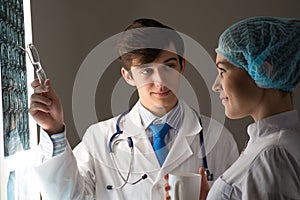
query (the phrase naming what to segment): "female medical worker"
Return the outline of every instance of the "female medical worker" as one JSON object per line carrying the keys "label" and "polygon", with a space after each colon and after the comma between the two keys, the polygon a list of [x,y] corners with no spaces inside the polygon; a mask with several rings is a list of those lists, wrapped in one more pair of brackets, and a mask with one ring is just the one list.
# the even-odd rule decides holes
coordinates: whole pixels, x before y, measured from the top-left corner
{"label": "female medical worker", "polygon": [[[219,40],[219,44],[217,50],[216,65],[219,72],[212,89],[219,93],[221,101],[225,108],[225,113],[227,117],[234,119],[251,116],[255,122],[248,127],[249,142],[237,161],[217,179],[208,193],[207,199],[253,199],[257,200],[274,199],[300,199],[300,125],[298,118],[297,111],[293,109],[292,94],[293,89],[300,82],[300,19],[293,19],[273,17],[255,17],[240,21],[224,31]],[[202,187],[203,196],[207,192]]]}
{"label": "female medical worker", "polygon": [[[35,81],[32,85],[35,91],[31,98],[31,104],[30,113],[42,128],[40,146],[42,158],[42,164],[34,168],[41,187],[43,199],[139,199],[163,199],[163,175],[172,171],[197,172],[199,167],[204,166],[200,142],[200,132],[204,135],[207,154],[207,160],[210,171],[217,177],[223,172],[235,161],[238,156],[236,144],[228,131],[221,125],[212,119],[202,116],[200,120],[195,112],[181,100],[176,97],[180,78],[185,68],[185,60],[179,55],[183,54],[183,42],[179,35],[170,28],[154,20],[148,19],[140,19],[133,22],[122,35],[117,46],[123,66],[121,73],[126,81],[137,88],[140,99],[130,111],[111,119],[97,123],[88,128],[81,142],[72,152],[69,146],[65,144],[65,132],[62,108],[58,97],[51,88],[49,80],[45,83],[46,87]],[[160,122],[167,122],[168,135],[162,140],[168,145],[157,151],[167,150],[168,154],[164,161],[158,160],[162,154],[156,155],[154,149],[155,137],[151,131],[152,125]]]}

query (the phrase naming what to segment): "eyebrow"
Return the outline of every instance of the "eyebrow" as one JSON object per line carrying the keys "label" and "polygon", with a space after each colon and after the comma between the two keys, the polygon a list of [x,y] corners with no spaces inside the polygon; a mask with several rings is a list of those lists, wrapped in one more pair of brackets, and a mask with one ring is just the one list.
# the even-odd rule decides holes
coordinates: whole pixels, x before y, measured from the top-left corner
{"label": "eyebrow", "polygon": [[219,65],[222,64],[226,65],[226,62],[220,61],[216,63],[216,65],[219,69]]}
{"label": "eyebrow", "polygon": [[165,60],[163,63],[166,63],[172,61],[178,61],[178,59],[174,57],[172,57],[170,58]]}
{"label": "eyebrow", "polygon": [[[151,65],[153,62],[149,63],[147,63],[139,65],[133,66],[136,67],[141,68],[145,68],[151,66]],[[179,60],[175,57],[170,57],[172,58],[169,58],[163,61],[164,65],[165,64],[171,61],[177,61]]]}

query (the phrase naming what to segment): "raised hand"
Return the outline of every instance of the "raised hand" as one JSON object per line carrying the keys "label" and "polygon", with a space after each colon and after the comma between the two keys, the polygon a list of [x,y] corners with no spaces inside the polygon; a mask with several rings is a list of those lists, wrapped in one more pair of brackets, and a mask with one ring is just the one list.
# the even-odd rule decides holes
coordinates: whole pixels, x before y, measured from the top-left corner
{"label": "raised hand", "polygon": [[30,107],[29,111],[32,116],[41,128],[42,128],[50,135],[64,131],[64,121],[62,105],[59,97],[51,87],[50,78],[46,80],[42,86],[37,79],[30,84],[34,90],[34,94],[31,95],[30,102]]}

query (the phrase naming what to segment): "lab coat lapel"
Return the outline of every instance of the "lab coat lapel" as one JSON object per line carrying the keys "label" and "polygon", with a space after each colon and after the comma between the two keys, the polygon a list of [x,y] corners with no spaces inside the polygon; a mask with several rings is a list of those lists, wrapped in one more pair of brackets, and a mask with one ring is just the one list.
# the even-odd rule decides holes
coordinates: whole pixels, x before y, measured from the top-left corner
{"label": "lab coat lapel", "polygon": [[134,150],[135,162],[138,163],[139,169],[137,170],[141,170],[146,173],[153,183],[160,169],[160,166],[157,159],[154,151],[143,126],[142,123],[140,116],[139,111],[137,104],[136,104],[125,118],[125,119],[122,123],[123,130],[126,134],[127,135],[132,137],[134,146]]}
{"label": "lab coat lapel", "polygon": [[167,157],[158,176],[156,179],[156,182],[163,178],[164,175],[171,172],[179,166],[191,156],[195,153],[199,153],[197,152],[193,152],[193,150],[190,146],[194,139],[200,131],[202,128],[196,115],[191,109],[191,108],[184,103],[184,111],[185,109],[184,116],[182,126],[180,129],[172,147],[169,152]]}

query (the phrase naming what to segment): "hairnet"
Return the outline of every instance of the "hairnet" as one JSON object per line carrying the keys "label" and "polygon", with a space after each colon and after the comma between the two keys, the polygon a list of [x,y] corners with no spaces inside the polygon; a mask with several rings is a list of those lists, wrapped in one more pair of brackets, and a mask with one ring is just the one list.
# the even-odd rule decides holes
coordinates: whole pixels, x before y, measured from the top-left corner
{"label": "hairnet", "polygon": [[220,54],[230,62],[236,66],[244,68],[254,80],[259,87],[279,89],[285,91],[291,92],[300,79],[300,19],[272,17],[262,17],[264,16],[245,19],[231,26],[223,32],[219,39],[219,43],[216,52]]}

